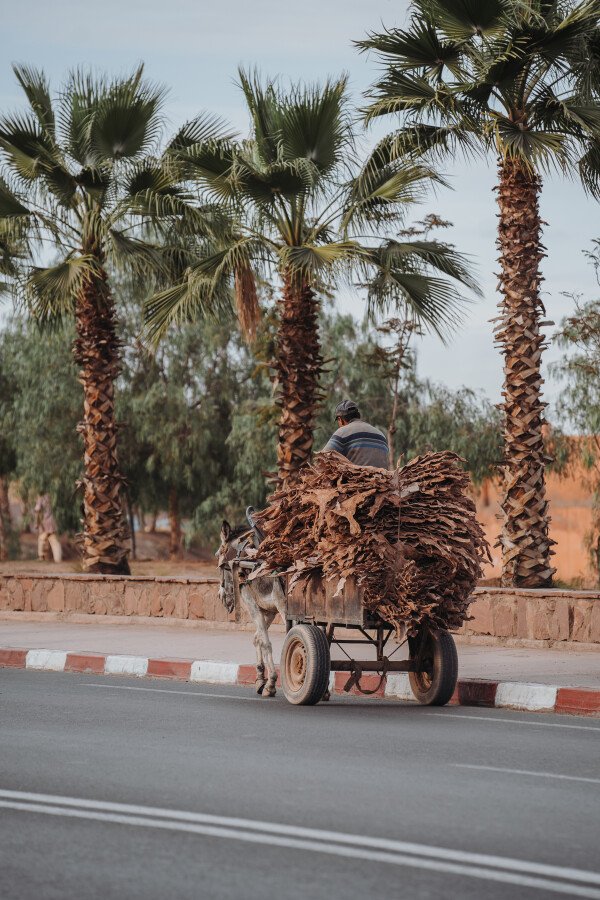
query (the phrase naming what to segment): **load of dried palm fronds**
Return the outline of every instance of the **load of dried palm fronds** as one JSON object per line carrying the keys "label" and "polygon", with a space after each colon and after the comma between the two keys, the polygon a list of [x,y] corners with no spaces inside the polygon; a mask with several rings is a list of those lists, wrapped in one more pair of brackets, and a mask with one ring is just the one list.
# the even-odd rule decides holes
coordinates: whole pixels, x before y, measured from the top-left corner
{"label": "load of dried palm fronds", "polygon": [[395,627],[398,634],[414,634],[422,623],[451,629],[459,627],[467,617],[471,594],[482,572],[482,562],[489,553],[488,543],[475,516],[475,505],[468,495],[469,476],[461,467],[461,458],[452,452],[429,453],[394,471],[355,465],[336,452],[319,453],[314,460],[273,494],[268,507],[255,518],[265,536],[258,551],[261,564],[255,576],[285,572],[291,577],[290,586],[317,576],[336,580],[336,591],[342,591],[347,578],[353,577],[362,588],[364,606]]}

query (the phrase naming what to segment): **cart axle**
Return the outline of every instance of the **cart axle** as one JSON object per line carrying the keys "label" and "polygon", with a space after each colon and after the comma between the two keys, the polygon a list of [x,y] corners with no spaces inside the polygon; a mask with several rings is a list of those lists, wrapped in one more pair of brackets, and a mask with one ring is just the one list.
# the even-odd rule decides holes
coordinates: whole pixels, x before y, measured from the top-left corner
{"label": "cart axle", "polygon": [[416,664],[414,659],[400,660],[390,660],[384,658],[379,660],[362,661],[348,660],[332,660],[330,665],[331,671],[352,672],[358,667],[363,671],[383,672],[384,667],[386,672],[409,672],[416,671]]}

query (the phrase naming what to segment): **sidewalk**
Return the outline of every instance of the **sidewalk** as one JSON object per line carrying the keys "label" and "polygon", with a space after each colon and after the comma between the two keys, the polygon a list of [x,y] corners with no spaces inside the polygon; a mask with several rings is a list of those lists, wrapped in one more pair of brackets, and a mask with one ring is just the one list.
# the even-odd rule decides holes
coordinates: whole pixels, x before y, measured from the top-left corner
{"label": "sidewalk", "polygon": [[[132,674],[169,673],[164,666],[148,665],[148,661],[183,660],[188,668],[176,668],[180,675],[194,663],[196,674],[212,673],[211,677],[193,680],[217,680],[221,670],[230,683],[232,671],[242,683],[253,682],[254,651],[251,631],[202,627],[202,623],[165,623],[152,620],[109,622],[98,617],[72,622],[46,618],[43,614],[27,614],[27,620],[23,621],[23,614],[0,614],[0,650],[57,651],[52,657],[57,665],[33,665],[31,661],[46,658],[38,654],[31,657],[27,667],[56,668],[61,658],[65,667],[66,654],[146,660],[145,671],[133,664]],[[499,705],[487,702],[494,693],[514,699],[528,693],[527,688],[536,687],[532,694],[539,695],[533,705],[505,704],[525,708],[549,709],[548,698],[557,697],[557,688],[583,689],[584,698],[593,701],[587,713],[600,713],[600,653],[538,649],[519,649],[482,646],[458,643],[459,684],[472,685],[465,690],[475,705]],[[391,675],[384,695],[409,699],[406,688],[407,676]],[[282,628],[271,632],[275,658],[279,658],[284,637]],[[21,656],[1,654],[6,664],[17,665]],[[472,686],[485,681],[486,691],[477,690]],[[404,646],[395,656],[399,659],[407,656]],[[573,690],[569,696],[574,701],[581,690]],[[344,655],[335,647],[332,656],[339,658]],[[495,684],[499,691],[490,691]],[[222,665],[207,665],[211,661]],[[361,647],[361,654],[368,655]]]}

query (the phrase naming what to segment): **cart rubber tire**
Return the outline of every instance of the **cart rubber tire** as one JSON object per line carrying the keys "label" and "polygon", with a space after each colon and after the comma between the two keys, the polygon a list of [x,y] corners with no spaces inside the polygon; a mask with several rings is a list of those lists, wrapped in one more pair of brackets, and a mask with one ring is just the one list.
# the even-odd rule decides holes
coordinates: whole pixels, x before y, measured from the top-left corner
{"label": "cart rubber tire", "polygon": [[[458,674],[458,660],[455,642],[451,634],[444,630],[428,629],[426,637],[427,644],[424,649],[423,660],[427,665],[428,672],[409,672],[409,679],[412,691],[416,699],[423,705],[445,705],[453,695],[456,686]],[[411,658],[417,658],[420,641],[419,637],[410,642]]]}
{"label": "cart rubber tire", "polygon": [[324,633],[319,627],[309,624],[299,624],[292,627],[287,633],[282,651],[280,669],[283,692],[288,702],[297,705],[314,705],[322,699],[328,688],[330,669],[330,653],[328,641]]}

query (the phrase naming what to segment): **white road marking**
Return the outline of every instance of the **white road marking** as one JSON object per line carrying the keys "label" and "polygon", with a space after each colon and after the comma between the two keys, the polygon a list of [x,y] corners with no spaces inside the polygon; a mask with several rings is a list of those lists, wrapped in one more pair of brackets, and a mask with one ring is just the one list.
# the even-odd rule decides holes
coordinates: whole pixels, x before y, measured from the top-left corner
{"label": "white road marking", "polygon": [[0,789],[0,808],[50,815],[80,818],[144,827],[160,828],[276,846],[307,850],[338,856],[388,863],[541,889],[573,896],[600,898],[600,873],[497,856],[461,851],[421,844],[255,820],[152,807]]}
{"label": "white road marking", "polygon": [[600,784],[600,778],[595,778],[569,775],[557,773],[543,772],[538,772],[530,770],[513,769],[482,765],[466,764],[454,764],[455,767],[469,769],[511,774],[549,778],[589,783],[596,784]]}
{"label": "white road marking", "polygon": [[553,710],[556,702],[558,688],[556,686],[534,683],[517,683],[500,681],[497,686],[494,703],[495,707],[514,707],[532,711]]}
{"label": "white road marking", "polygon": [[467,719],[475,722],[484,721],[489,721],[497,723],[507,723],[539,727],[545,727],[562,728],[580,730],[595,731],[600,734],[600,727],[580,725],[573,725],[565,723],[551,723],[540,721],[519,720],[511,718],[480,715],[474,715],[458,714],[449,712],[443,713],[427,712],[423,712],[422,715],[443,717],[447,719]]}
{"label": "white road marking", "polygon": [[174,689],[166,689],[116,685],[96,683],[82,683],[81,687],[89,687],[113,690],[123,690],[149,692],[157,692],[171,694],[180,694],[190,696],[197,696],[213,698],[248,701],[248,700],[265,703],[266,701],[259,697],[253,697],[230,695],[225,695],[216,693]]}

